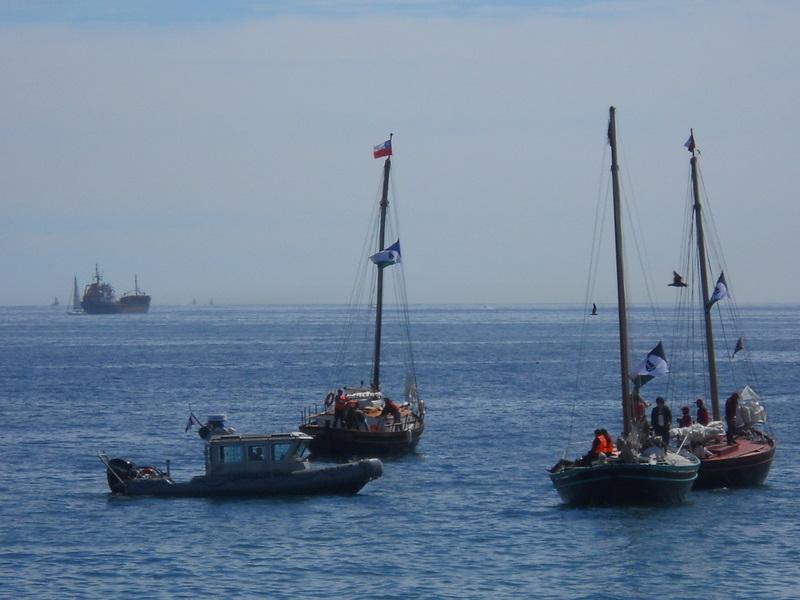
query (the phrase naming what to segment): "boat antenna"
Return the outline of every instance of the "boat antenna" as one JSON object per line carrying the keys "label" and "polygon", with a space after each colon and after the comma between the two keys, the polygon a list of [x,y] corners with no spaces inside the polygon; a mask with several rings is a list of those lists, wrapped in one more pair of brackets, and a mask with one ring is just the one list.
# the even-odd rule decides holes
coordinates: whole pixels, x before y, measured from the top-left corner
{"label": "boat antenna", "polygon": [[701,282],[701,289],[705,327],[705,337],[713,420],[720,420],[720,410],[715,351],[712,325],[711,308],[709,301],[707,264],[701,202],[699,190],[699,182],[695,140],[694,139],[693,129],[690,129],[690,142],[689,149],[693,155],[690,159],[695,218],[696,234]]}
{"label": "boat antenna", "polygon": [[620,353],[621,385],[623,412],[624,434],[628,435],[632,428],[632,410],[629,386],[629,365],[628,332],[624,274],[623,245],[620,192],[619,179],[619,169],[617,153],[615,114],[615,107],[611,106],[609,110],[609,119],[608,136],[612,156],[611,167],[613,202],[617,286]]}
{"label": "boat antenna", "polygon": [[[380,388],[380,359],[382,326],[383,292],[383,266],[377,265],[378,270],[377,279],[376,314],[375,336],[373,358],[373,369],[371,387],[372,391],[377,392]],[[385,248],[385,230],[387,209],[389,204],[388,199],[388,192],[391,163],[391,153],[386,159],[384,165],[384,171],[380,209],[379,243],[378,252],[382,252]],[[394,133],[390,133],[389,140],[391,147],[391,141]]]}

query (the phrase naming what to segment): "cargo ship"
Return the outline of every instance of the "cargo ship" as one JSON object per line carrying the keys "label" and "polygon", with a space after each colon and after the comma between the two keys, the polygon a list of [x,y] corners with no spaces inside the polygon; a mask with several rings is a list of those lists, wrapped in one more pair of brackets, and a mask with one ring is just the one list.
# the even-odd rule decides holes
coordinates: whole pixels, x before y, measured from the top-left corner
{"label": "cargo ship", "polygon": [[139,290],[137,276],[135,276],[135,290],[125,293],[121,298],[117,299],[113,288],[110,284],[104,282],[96,264],[94,281],[86,286],[80,305],[84,312],[90,314],[146,313],[149,309],[151,300],[150,296]]}

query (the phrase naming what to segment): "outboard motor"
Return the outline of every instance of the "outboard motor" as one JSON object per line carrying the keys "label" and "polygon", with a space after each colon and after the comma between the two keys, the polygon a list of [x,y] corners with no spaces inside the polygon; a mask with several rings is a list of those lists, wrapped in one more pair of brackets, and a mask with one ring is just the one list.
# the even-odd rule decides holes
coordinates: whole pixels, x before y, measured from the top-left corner
{"label": "outboard motor", "polygon": [[124,459],[115,458],[108,461],[107,474],[107,481],[112,493],[124,493],[126,490],[125,482],[135,478],[137,471],[136,465],[132,462]]}

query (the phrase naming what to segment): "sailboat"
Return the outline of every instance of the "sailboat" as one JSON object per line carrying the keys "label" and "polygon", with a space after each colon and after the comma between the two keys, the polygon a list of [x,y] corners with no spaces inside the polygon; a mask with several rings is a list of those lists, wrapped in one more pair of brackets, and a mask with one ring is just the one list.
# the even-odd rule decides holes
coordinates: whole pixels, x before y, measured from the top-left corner
{"label": "sailboat", "polygon": [[67,308],[67,314],[83,314],[84,312],[81,303],[81,299],[77,280],[77,276],[74,276],[73,288],[71,296],[71,300]]}
{"label": "sailboat", "polygon": [[53,307],[58,307],[60,304],[57,297],[54,297],[54,299],[51,303],[50,306]]}
{"label": "sailboat", "polygon": [[[374,314],[371,379],[369,385],[344,386],[330,391],[325,398],[325,408],[321,411],[314,407],[303,410],[300,431],[313,437],[310,448],[313,454],[326,456],[365,456],[406,453],[415,449],[424,431],[425,404],[418,396],[416,377],[410,343],[410,332],[399,239],[387,247],[386,242],[392,148],[392,135],[388,140],[374,149],[373,158],[386,157],[384,164],[375,253],[368,256],[371,265],[365,263],[373,273],[364,277],[375,282],[375,297],[366,299],[367,310],[354,312],[370,317]],[[384,322],[384,274],[387,269],[392,269],[395,276],[395,292],[399,300],[400,319],[406,338],[406,364],[404,401],[397,403],[382,391],[381,368],[382,334]],[[350,345],[346,335],[343,339],[343,347]]]}
{"label": "sailboat", "polygon": [[[688,445],[702,460],[695,488],[750,487],[761,485],[767,478],[776,450],[775,440],[764,428],[766,424],[766,413],[758,395],[750,385],[742,385],[734,393],[737,397],[735,432],[731,444],[722,434],[719,385],[713,321],[713,314],[719,312],[722,320],[721,306],[733,301],[722,267],[725,263],[719,256],[720,274],[712,293],[709,295],[709,263],[711,258],[708,248],[720,248],[720,243],[708,244],[706,240],[706,218],[702,203],[698,154],[692,129],[689,137],[684,146],[693,154],[690,160],[692,191],[692,205],[689,213],[687,238],[690,251],[685,253],[688,271],[694,279],[691,283],[697,298],[692,299],[692,292],[680,296],[678,322],[682,315],[692,317],[699,313],[683,306],[696,300],[703,315],[703,341],[700,345],[705,354],[705,360],[686,360],[687,366],[683,383],[687,384],[687,389],[678,390],[676,384],[675,393],[691,394],[687,398],[696,398],[707,382],[711,402],[713,422],[704,427],[701,423],[680,431],[681,437],[688,438]],[[735,355],[745,348],[740,336],[730,357],[729,366],[737,380]],[[689,371],[689,364],[705,364],[705,375]],[[701,328],[687,322],[687,333]],[[697,346],[688,343],[687,353]],[[749,377],[756,377],[751,367]],[[693,228],[696,244],[692,243]],[[695,379],[703,380],[698,384]]]}
{"label": "sailboat", "polygon": [[615,108],[610,106],[608,135],[611,152],[611,166],[614,224],[617,289],[623,434],[617,441],[618,451],[589,455],[578,461],[569,461],[563,458],[549,470],[552,483],[564,502],[574,505],[609,505],[679,503],[684,502],[697,476],[700,461],[692,455],[672,452],[644,436],[635,419],[634,404],[635,394],[630,394],[631,373],[629,367],[627,308],[624,269],[621,204],[617,156]]}

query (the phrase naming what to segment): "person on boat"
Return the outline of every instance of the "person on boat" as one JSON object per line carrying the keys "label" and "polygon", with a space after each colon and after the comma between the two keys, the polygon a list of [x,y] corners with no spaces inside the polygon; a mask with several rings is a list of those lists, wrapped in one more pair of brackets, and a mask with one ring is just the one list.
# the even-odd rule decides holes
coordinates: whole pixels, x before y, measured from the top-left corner
{"label": "person on boat", "polygon": [[610,435],[604,427],[601,431],[602,441],[600,451],[607,456],[611,456],[616,452],[616,448]]}
{"label": "person on boat", "polygon": [[389,414],[392,414],[394,421],[394,425],[396,429],[401,422],[401,417],[400,410],[398,406],[394,401],[389,398],[384,398],[384,406],[380,416],[382,418]]}
{"label": "person on boat", "polygon": [[646,408],[650,405],[637,393],[633,393],[633,417],[634,423],[638,428],[642,434],[646,436],[649,428],[645,415],[646,413]]}
{"label": "person on boat", "polygon": [[662,438],[665,446],[669,445],[670,431],[672,420],[672,415],[670,409],[666,405],[663,397],[657,397],[656,402],[656,406],[651,413],[651,425],[656,434]]}
{"label": "person on boat", "polygon": [[334,416],[333,427],[336,427],[340,422],[343,427],[345,424],[345,419],[348,402],[347,397],[342,389],[338,389],[334,403]]}
{"label": "person on boat", "polygon": [[733,445],[736,443],[734,438],[736,427],[736,420],[738,409],[739,394],[734,392],[727,400],[725,406],[725,417],[727,429],[726,436],[728,445]]}
{"label": "person on boat", "polygon": [[357,429],[366,428],[366,420],[363,412],[359,408],[359,402],[357,398],[353,398],[348,400],[345,419],[347,429]]}
{"label": "person on boat", "polygon": [[679,421],[679,427],[690,427],[692,424],[692,420],[689,406],[682,406],[682,415]]}
{"label": "person on boat", "polygon": [[700,398],[696,399],[697,413],[697,423],[701,424],[705,426],[710,422],[710,419],[708,411],[704,405],[704,401]]}
{"label": "person on boat", "polygon": [[606,441],[601,429],[596,429],[594,432],[594,437],[590,451],[574,463],[579,466],[589,466],[596,460],[605,455],[603,452],[603,448],[605,448]]}

